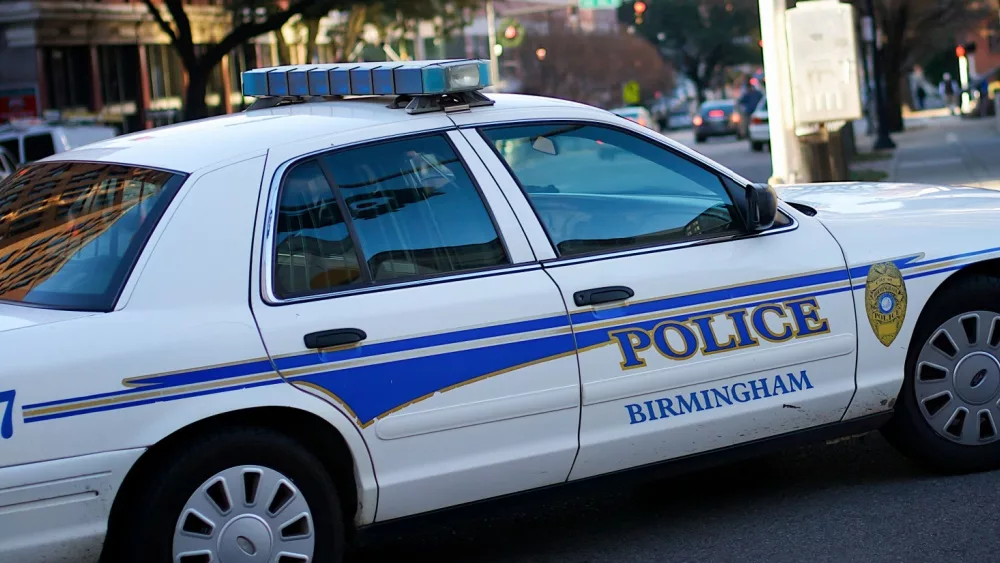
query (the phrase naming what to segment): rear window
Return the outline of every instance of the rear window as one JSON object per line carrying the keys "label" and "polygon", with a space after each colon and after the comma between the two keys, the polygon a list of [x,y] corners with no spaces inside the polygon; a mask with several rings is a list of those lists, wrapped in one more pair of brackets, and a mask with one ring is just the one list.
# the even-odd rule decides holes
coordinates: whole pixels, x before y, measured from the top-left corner
{"label": "rear window", "polygon": [[0,301],[72,310],[107,311],[112,309],[138,255],[163,212],[184,179],[183,174],[129,166],[79,162],[30,164],[0,183]]}
{"label": "rear window", "polygon": [[711,110],[718,110],[731,111],[734,107],[735,104],[732,102],[726,101],[728,102],[709,102],[705,103],[702,107],[702,112],[707,112]]}

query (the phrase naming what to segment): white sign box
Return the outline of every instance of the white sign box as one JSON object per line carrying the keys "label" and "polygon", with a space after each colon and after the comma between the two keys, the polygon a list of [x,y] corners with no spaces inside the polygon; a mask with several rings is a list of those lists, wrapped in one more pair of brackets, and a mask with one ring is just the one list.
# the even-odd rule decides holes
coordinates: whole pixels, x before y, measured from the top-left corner
{"label": "white sign box", "polygon": [[788,10],[786,18],[786,28],[793,95],[794,118],[797,126],[859,119],[863,116],[858,71],[858,54],[852,6],[835,0],[813,0],[797,3],[795,8]]}

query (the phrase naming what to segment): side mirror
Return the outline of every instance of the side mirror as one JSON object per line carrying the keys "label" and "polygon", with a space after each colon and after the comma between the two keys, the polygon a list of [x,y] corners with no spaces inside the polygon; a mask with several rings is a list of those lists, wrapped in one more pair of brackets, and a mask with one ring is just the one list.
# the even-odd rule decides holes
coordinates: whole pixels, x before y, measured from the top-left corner
{"label": "side mirror", "polygon": [[746,187],[746,203],[745,216],[747,220],[747,225],[750,231],[757,232],[771,228],[775,221],[777,213],[777,195],[773,187],[767,184],[752,184]]}

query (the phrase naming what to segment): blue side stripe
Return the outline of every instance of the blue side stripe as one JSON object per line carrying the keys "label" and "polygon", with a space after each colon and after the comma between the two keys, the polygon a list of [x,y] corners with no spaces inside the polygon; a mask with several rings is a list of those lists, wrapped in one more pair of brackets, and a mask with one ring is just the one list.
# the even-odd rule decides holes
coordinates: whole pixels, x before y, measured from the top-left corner
{"label": "blue side stripe", "polygon": [[472,341],[550,329],[562,328],[570,325],[564,314],[554,316],[511,323],[422,336],[393,341],[375,343],[351,349],[278,358],[275,362],[280,371],[308,367],[353,359],[365,358],[393,353],[411,351],[449,344],[457,344]]}
{"label": "blue side stripe", "polygon": [[203,383],[274,371],[271,364],[267,359],[243,364],[235,364],[160,376],[144,379],[139,387],[132,388],[116,391],[26,405],[22,409],[31,409],[55,406],[72,402],[85,401],[121,396],[196,383]]}
{"label": "blue side stripe", "polygon": [[617,308],[598,311],[584,311],[572,314],[572,324],[577,325],[600,320],[605,320],[704,304],[726,300],[793,289],[810,286],[843,281],[847,281],[847,269],[750,284],[744,286],[732,287],[632,304]]}
{"label": "blue side stripe", "polygon": [[275,379],[242,385],[217,388],[173,395],[155,397],[131,402],[112,404],[72,411],[68,411],[24,418],[24,423],[31,423],[92,413],[115,410],[140,406],[161,402],[166,402],[226,392],[272,385],[284,382],[279,379]]}
{"label": "blue side stripe", "polygon": [[[373,365],[327,371],[295,378],[321,386],[340,397],[364,421],[432,392],[487,374],[566,353],[574,349],[574,336],[567,334]],[[367,345],[354,349],[279,358],[276,362],[281,371],[444,345],[564,327],[569,324],[564,314],[542,318]],[[769,281],[634,304],[598,312],[586,311],[572,314],[575,325],[691,306],[847,280],[866,276],[871,265],[842,270]],[[127,396],[131,394],[222,380],[273,371],[268,359],[245,363],[144,378],[135,388],[22,406],[24,411],[84,401]],[[72,411],[26,418],[31,422],[166,401],[282,382],[276,375],[270,380]],[[576,342],[582,348],[608,341],[608,332],[628,326],[651,327],[668,318],[683,320],[694,315],[684,315],[593,330],[577,329]],[[893,261],[903,270],[942,262],[1000,252],[1000,247],[915,262],[917,255]],[[841,288],[786,297],[782,301],[863,289],[863,283]],[[962,269],[965,263],[903,276],[908,280]],[[724,307],[695,313],[702,315],[730,310]],[[754,306],[767,301],[762,300],[745,306]]]}
{"label": "blue side stripe", "polygon": [[360,366],[294,377],[290,381],[305,381],[324,388],[338,397],[353,411],[363,425],[399,406],[450,386],[503,370],[510,369],[573,352],[576,346],[572,335],[566,334],[516,342],[408,359],[382,364]]}

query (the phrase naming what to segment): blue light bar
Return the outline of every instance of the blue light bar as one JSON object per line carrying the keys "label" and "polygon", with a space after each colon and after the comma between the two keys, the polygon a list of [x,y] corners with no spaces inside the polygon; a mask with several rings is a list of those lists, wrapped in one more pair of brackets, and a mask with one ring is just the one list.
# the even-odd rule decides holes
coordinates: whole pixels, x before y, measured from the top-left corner
{"label": "blue light bar", "polygon": [[422,96],[477,91],[490,86],[489,62],[484,60],[433,60],[425,61],[328,64],[263,68],[242,72],[242,90],[245,97],[275,97],[401,95]]}

